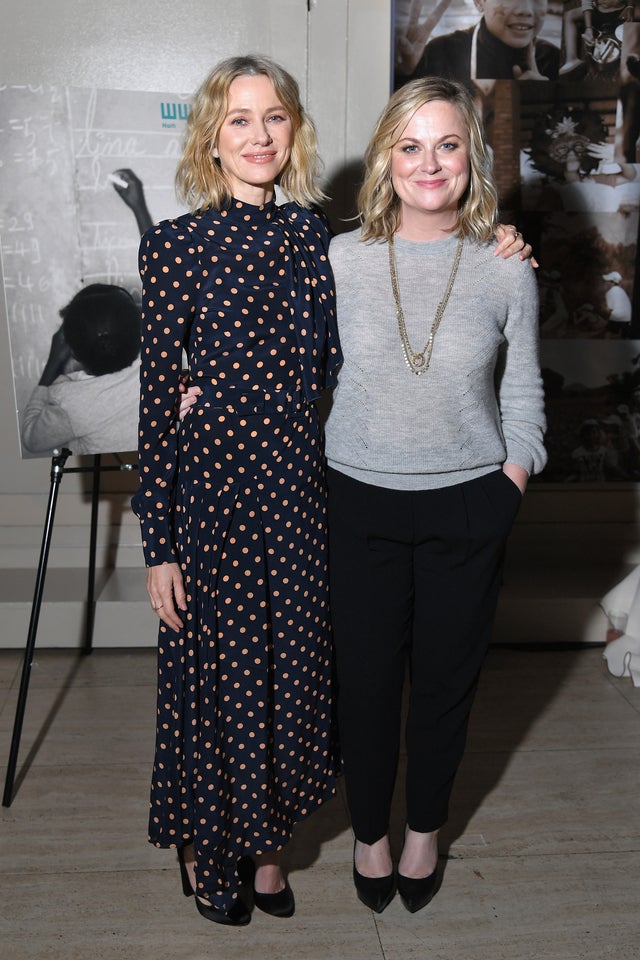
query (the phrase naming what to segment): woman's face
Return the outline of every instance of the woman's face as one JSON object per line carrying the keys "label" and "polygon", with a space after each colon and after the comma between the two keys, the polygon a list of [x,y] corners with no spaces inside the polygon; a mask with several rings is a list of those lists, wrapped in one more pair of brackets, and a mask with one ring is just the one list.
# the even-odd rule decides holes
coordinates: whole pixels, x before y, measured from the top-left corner
{"label": "woman's face", "polygon": [[432,100],[415,111],[391,152],[391,180],[401,206],[401,232],[406,235],[413,226],[419,230],[429,227],[449,232],[455,224],[459,202],[466,190],[470,175],[470,146],[469,135],[462,114],[454,104],[441,100]]}
{"label": "woman's face", "polygon": [[270,79],[264,75],[237,77],[229,87],[227,112],[220,128],[213,154],[218,159],[232,194],[236,199],[258,205],[272,197],[275,181],[289,161],[293,138],[293,125],[289,115],[280,102]]}

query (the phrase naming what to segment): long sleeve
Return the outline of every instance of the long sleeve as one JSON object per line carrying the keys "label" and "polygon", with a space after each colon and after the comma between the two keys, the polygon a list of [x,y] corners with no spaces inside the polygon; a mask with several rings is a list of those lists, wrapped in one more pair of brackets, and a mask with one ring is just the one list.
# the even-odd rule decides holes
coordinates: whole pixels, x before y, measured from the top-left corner
{"label": "long sleeve", "polygon": [[524,467],[530,474],[539,473],[547,462],[544,444],[545,421],[543,384],[539,368],[538,301],[537,285],[532,268],[527,265],[519,272],[520,278],[519,287],[510,299],[498,371],[497,388],[502,428],[506,447],[506,461]]}
{"label": "long sleeve", "polygon": [[142,340],[140,378],[139,457],[140,488],[132,500],[133,510],[140,519],[145,561],[149,566],[178,560],[171,530],[170,506],[177,463],[178,424],[176,406],[183,349],[187,341],[199,283],[198,250],[188,231],[176,222],[168,221],[147,231],[140,244],[139,264],[142,283]]}
{"label": "long sleeve", "polygon": [[67,413],[59,403],[53,398],[49,387],[37,385],[34,389],[26,407],[22,427],[22,440],[24,448],[29,452],[39,454],[51,452],[56,447],[68,446],[71,439],[74,435],[72,425]]}

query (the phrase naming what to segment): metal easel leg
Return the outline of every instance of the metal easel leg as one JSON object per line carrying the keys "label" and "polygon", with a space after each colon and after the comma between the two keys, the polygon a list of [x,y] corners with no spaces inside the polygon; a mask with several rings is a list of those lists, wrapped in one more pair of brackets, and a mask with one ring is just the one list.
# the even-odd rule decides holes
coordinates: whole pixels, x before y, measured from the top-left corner
{"label": "metal easel leg", "polygon": [[85,633],[85,639],[83,651],[86,656],[92,652],[92,644],[95,613],[95,583],[98,516],[100,489],[101,454],[94,455],[93,474],[91,519],[87,598]]}
{"label": "metal easel leg", "polygon": [[15,718],[3,797],[3,806],[10,807],[12,800],[13,788],[30,677],[33,654],[36,638],[47,566],[48,557],[59,488],[67,458],[71,455],[71,451],[65,448],[60,451],[56,451],[52,459],[49,497],[33,600]]}

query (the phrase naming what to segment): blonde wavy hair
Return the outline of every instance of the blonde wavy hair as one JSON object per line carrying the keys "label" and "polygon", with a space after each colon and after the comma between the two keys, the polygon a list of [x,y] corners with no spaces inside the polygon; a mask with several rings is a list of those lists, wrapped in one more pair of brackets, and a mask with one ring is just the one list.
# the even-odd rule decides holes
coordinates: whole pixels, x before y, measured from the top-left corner
{"label": "blonde wavy hair", "polygon": [[271,80],[277,96],[291,119],[293,132],[293,140],[290,158],[279,179],[279,185],[287,197],[305,207],[312,206],[326,199],[318,184],[321,166],[317,150],[317,139],[314,125],[301,104],[298,84],[286,70],[268,57],[252,54],[225,59],[215,67],[196,92],[189,114],[183,154],[177,169],[175,181],[178,198],[187,204],[191,211],[212,207],[220,209],[228,206],[232,198],[229,186],[219,162],[213,155],[220,129],[227,113],[228,94],[231,83],[239,77],[265,75]]}
{"label": "blonde wavy hair", "polygon": [[435,99],[454,104],[461,116],[469,136],[470,177],[468,186],[459,203],[456,226],[457,235],[484,242],[493,237],[497,220],[498,198],[491,170],[492,163],[484,137],[483,130],[471,97],[464,86],[456,82],[437,77],[427,77],[411,81],[395,92],[381,114],[366,151],[364,178],[358,197],[358,205],[363,241],[390,239],[400,226],[401,206],[391,180],[391,160],[393,147],[401,138],[406,127],[416,110]]}

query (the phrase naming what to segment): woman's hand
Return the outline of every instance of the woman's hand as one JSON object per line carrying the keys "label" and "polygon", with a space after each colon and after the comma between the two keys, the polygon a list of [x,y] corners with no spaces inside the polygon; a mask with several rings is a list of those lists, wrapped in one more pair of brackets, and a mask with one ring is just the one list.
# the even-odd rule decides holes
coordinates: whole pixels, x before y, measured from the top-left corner
{"label": "woman's hand", "polygon": [[512,225],[497,224],[495,232],[498,243],[494,251],[494,256],[501,256],[506,259],[519,252],[519,259],[524,260],[530,259],[532,267],[537,268],[538,264],[537,260],[532,256],[532,248],[530,244],[526,243],[521,233]]}
{"label": "woman's hand", "polygon": [[180,421],[184,420],[186,414],[202,393],[201,387],[194,385],[188,385],[188,375],[181,375],[179,382],[179,387],[180,401],[178,411],[178,416]]}
{"label": "woman's hand", "polygon": [[182,621],[176,610],[187,611],[185,590],[180,566],[176,563],[167,563],[147,568],[146,585],[152,608],[163,622],[175,632],[179,632],[182,626]]}
{"label": "woman's hand", "polygon": [[526,469],[516,464],[504,462],[502,470],[517,487],[520,491],[520,493],[524,495],[527,486],[529,475]]}

